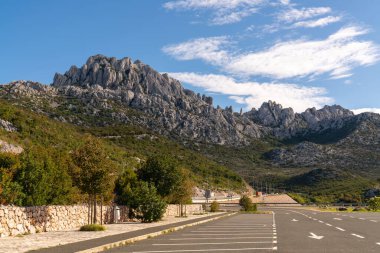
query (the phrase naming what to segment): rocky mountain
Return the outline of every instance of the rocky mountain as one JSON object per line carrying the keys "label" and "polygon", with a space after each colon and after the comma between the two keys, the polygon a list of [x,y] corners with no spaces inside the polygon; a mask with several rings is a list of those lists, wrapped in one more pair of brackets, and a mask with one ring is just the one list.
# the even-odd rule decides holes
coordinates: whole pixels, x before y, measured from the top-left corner
{"label": "rocky mountain", "polygon": [[[238,158],[228,155],[234,152],[226,152],[226,156],[232,161],[230,167],[236,170],[264,166],[266,170],[276,174],[280,173],[277,168],[298,168],[285,173],[288,176],[301,171],[306,172],[317,167],[346,169],[374,179],[380,176],[380,114],[366,113],[358,115],[338,105],[326,106],[321,109],[311,108],[301,113],[295,113],[292,108],[283,108],[280,104],[270,101],[263,103],[260,108],[238,113],[233,111],[232,107],[222,108],[213,106],[213,98],[183,88],[180,82],[172,78],[167,74],[162,74],[140,61],[133,61],[129,58],[119,59],[96,55],[89,58],[82,67],[73,66],[64,74],[56,74],[51,86],[29,81],[17,81],[1,86],[0,97],[56,119],[84,127],[103,127],[121,124],[135,126],[170,138],[186,146],[191,146],[206,153],[217,162],[223,161],[223,157],[211,148],[215,145],[247,156]],[[5,125],[0,121],[0,127]]]}
{"label": "rocky mountain", "polygon": [[[56,96],[73,99],[78,99],[85,102],[87,113],[95,115],[101,110],[112,108],[114,103],[118,103],[121,107],[133,109],[140,113],[138,117],[127,115],[122,111],[115,110],[111,116],[115,120],[125,123],[137,124],[165,135],[198,142],[237,146],[249,144],[252,139],[274,136],[279,139],[305,138],[311,135],[320,134],[325,132],[346,129],[348,124],[354,119],[365,120],[363,116],[355,116],[352,112],[337,105],[325,107],[319,110],[312,108],[300,114],[295,112],[290,108],[284,108],[280,105],[270,101],[262,105],[258,110],[254,109],[245,113],[235,113],[231,107],[223,109],[214,107],[212,98],[204,95],[196,94],[190,90],[184,89],[180,82],[165,74],[160,74],[149,66],[139,61],[132,62],[130,58],[117,59],[98,55],[89,58],[86,63],[80,68],[73,66],[64,74],[56,74],[50,87],[32,82],[13,82],[2,89],[10,95],[18,94],[28,97],[51,99]],[[65,106],[61,103],[53,103],[56,107]],[[74,104],[68,104],[70,108],[75,108]],[[65,119],[72,121],[76,119]],[[78,124],[82,122],[72,122]],[[111,122],[102,122],[106,124]]]}

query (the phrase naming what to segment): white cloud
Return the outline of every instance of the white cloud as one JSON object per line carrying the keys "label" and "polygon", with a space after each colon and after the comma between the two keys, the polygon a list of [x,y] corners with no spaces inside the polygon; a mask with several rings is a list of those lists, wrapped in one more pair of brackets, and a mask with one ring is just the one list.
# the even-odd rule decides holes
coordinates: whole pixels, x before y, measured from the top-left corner
{"label": "white cloud", "polygon": [[289,5],[290,4],[290,0],[280,0],[280,3],[284,5]]}
{"label": "white cloud", "polygon": [[201,59],[207,62],[212,64],[219,65],[223,64],[229,57],[228,52],[222,49],[222,47],[230,43],[227,37],[222,36],[218,37],[200,38],[188,41],[183,43],[177,44],[169,45],[163,48],[163,51],[179,60],[186,60]]}
{"label": "white cloud", "polygon": [[236,23],[242,20],[242,19],[251,15],[254,13],[256,13],[258,9],[256,8],[251,8],[249,9],[245,9],[238,11],[231,12],[227,11],[221,11],[215,15],[215,17],[211,20],[212,24],[218,25],[222,25],[227,24]]}
{"label": "white cloud", "polygon": [[341,17],[337,16],[329,16],[315,20],[310,20],[297,22],[293,24],[293,27],[303,27],[310,28],[319,27],[323,27],[329,25],[329,24],[337,22],[341,20]]}
{"label": "white cloud", "polygon": [[178,1],[174,1],[166,2],[163,6],[167,9],[171,10],[178,9],[182,9],[186,10],[197,9],[233,9],[244,6],[254,6],[259,4],[263,2],[263,0],[176,0]]}
{"label": "white cloud", "polygon": [[239,54],[232,53],[228,50],[228,46],[232,43],[226,36],[219,37],[201,38],[192,40],[182,43],[171,45],[164,47],[163,51],[179,60],[189,60],[200,59],[206,62],[219,67],[223,70],[232,74],[244,76],[264,76],[276,79],[295,78],[305,77],[312,78],[324,74],[329,74],[331,79],[336,79],[348,77],[352,75],[351,71],[354,67],[370,65],[376,63],[380,57],[380,48],[371,41],[361,41],[355,38],[368,32],[360,27],[351,26],[341,29],[324,40],[297,40],[278,43],[268,49],[262,51]]}
{"label": "white cloud", "polygon": [[183,82],[196,87],[200,87],[206,90],[206,91],[228,95],[238,103],[245,105],[246,109],[249,110],[253,107],[257,108],[260,107],[263,102],[271,100],[281,104],[285,107],[292,107],[297,112],[301,112],[308,108],[313,107],[319,108],[327,104],[333,103],[333,99],[329,97],[325,96],[326,92],[325,88],[299,86],[294,84],[280,83],[269,83],[247,82],[239,82],[232,78],[227,76],[210,74],[206,75],[202,75],[194,73],[169,73],[169,75]]}
{"label": "white cloud", "polygon": [[210,22],[214,25],[223,25],[227,24],[236,23],[240,21],[244,18],[250,16],[257,11],[257,7],[261,4],[267,0],[179,0],[167,2],[163,5],[165,9],[172,10],[209,10],[213,12],[213,17]]}
{"label": "white cloud", "polygon": [[360,41],[354,38],[367,32],[359,27],[348,27],[342,29],[323,40],[298,40],[278,43],[266,50],[235,56],[225,68],[226,71],[236,74],[251,76],[255,75],[266,76],[278,79],[298,77],[312,77],[327,73],[333,78],[341,78],[351,76],[351,71],[354,67],[373,64],[379,60],[379,47],[370,41]]}
{"label": "white cloud", "polygon": [[311,8],[306,8],[298,9],[294,8],[288,9],[280,13],[277,18],[281,21],[290,22],[291,22],[308,19],[330,13],[332,11],[330,7],[315,7]]}
{"label": "white cloud", "polygon": [[359,108],[361,109],[356,109],[350,110],[354,112],[354,114],[358,114],[362,113],[367,112],[377,113],[380,114],[380,108]]}

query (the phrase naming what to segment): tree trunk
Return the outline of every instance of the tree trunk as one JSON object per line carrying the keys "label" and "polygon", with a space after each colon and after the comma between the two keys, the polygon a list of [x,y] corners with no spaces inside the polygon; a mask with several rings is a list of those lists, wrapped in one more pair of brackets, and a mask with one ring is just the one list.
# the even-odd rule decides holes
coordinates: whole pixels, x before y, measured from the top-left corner
{"label": "tree trunk", "polygon": [[100,209],[101,207],[100,218],[100,222],[102,226],[103,224],[103,197],[101,197],[101,205]]}
{"label": "tree trunk", "polygon": [[91,207],[90,195],[88,195],[87,206],[88,204],[88,224],[90,224],[91,219],[91,215],[90,211]]}
{"label": "tree trunk", "polygon": [[97,222],[97,206],[96,197],[96,193],[94,196],[94,224],[98,223]]}

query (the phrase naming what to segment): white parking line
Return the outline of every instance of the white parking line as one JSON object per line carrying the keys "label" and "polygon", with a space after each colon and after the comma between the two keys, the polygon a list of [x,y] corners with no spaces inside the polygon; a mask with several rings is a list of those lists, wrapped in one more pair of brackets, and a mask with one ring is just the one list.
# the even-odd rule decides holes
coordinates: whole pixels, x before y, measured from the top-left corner
{"label": "white parking line", "polygon": [[354,236],[362,239],[366,237],[364,237],[362,236],[357,234],[350,234]]}
{"label": "white parking line", "polygon": [[[201,233],[197,234],[181,234],[185,236],[185,235],[189,236],[187,235],[195,236],[193,235],[202,236],[200,235],[204,236],[211,235],[217,236],[222,235],[227,235],[231,236],[231,233]],[[262,232],[264,233],[249,233],[249,235],[260,234],[273,234],[275,233],[269,232],[264,232],[266,233]],[[247,235],[247,233],[234,233],[234,235]]]}
{"label": "white parking line", "polygon": [[319,220],[320,223],[325,223],[323,221]]}
{"label": "white parking line", "polygon": [[380,245],[380,242],[377,242],[379,243],[375,243],[378,245]]}
{"label": "white parking line", "polygon": [[270,248],[246,248],[228,249],[207,249],[189,250],[174,250],[156,251],[135,251],[132,253],[153,253],[178,252],[206,252],[225,251],[242,251],[261,250],[277,250],[277,247],[272,247]]}
{"label": "white parking line", "polygon": [[331,224],[327,223],[325,224],[328,226],[333,226]]}
{"label": "white parking line", "polygon": [[[258,228],[236,228],[230,229],[228,228],[218,229],[218,231],[231,231],[248,230],[268,230],[273,228],[269,227],[260,227]],[[215,230],[218,228],[200,228],[197,230],[204,230],[202,231],[209,230]]]}
{"label": "white parking line", "polygon": [[358,218],[361,220],[367,220],[364,218]]}
{"label": "white parking line", "polygon": [[334,227],[337,229],[341,231],[345,231],[345,230],[339,227]]}
{"label": "white parking line", "polygon": [[271,241],[252,242],[214,242],[198,243],[200,242],[192,243],[168,243],[152,244],[152,246],[183,246],[200,245],[223,245],[240,244],[254,244],[269,243],[273,243],[272,239]]}
{"label": "white parking line", "polygon": [[371,220],[369,221],[377,223],[377,221],[375,220]]}
{"label": "white parking line", "polygon": [[252,237],[249,236],[245,237],[219,237],[199,238],[195,237],[177,238],[172,238],[167,240],[175,241],[190,240],[227,240],[244,239],[276,239],[276,236],[262,237]]}
{"label": "white parking line", "polygon": [[343,219],[339,218],[334,218],[332,219],[341,221]]}

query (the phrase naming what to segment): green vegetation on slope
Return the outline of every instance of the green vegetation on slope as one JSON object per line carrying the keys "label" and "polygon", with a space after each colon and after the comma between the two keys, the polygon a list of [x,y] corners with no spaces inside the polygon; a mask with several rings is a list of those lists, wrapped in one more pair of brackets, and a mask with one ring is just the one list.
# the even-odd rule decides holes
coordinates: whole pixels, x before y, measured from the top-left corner
{"label": "green vegetation on slope", "polygon": [[[78,188],[74,179],[72,153],[82,146],[89,134],[98,137],[100,147],[115,166],[115,173],[119,175],[122,171],[139,167],[142,162],[152,155],[161,154],[173,157],[182,169],[192,171],[191,176],[198,186],[202,186],[208,183],[215,188],[241,190],[244,186],[242,179],[235,173],[200,154],[185,148],[167,139],[147,134],[140,129],[136,130],[126,126],[87,128],[79,128],[71,124],[59,122],[48,117],[11,104],[5,100],[0,100],[0,118],[10,122],[16,127],[18,131],[10,132],[0,129],[0,140],[23,147],[25,151],[20,155],[0,154],[0,203],[4,204],[11,203],[23,205],[68,204],[86,201],[86,198]],[[219,176],[207,183],[207,174],[211,170]]]}

